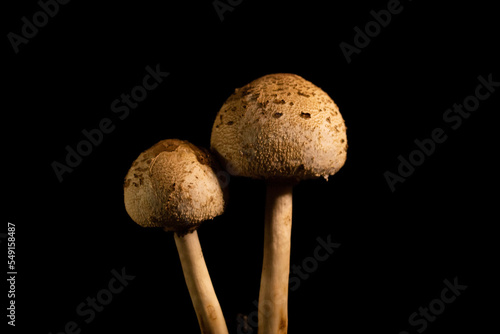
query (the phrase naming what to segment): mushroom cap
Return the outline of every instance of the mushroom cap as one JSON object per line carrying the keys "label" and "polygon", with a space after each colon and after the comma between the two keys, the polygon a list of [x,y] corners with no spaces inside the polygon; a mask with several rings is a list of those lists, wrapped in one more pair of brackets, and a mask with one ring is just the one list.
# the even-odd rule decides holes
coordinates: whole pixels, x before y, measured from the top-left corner
{"label": "mushroom cap", "polygon": [[263,76],[236,90],[226,101],[218,113],[212,129],[211,140],[211,148],[220,159],[230,174],[260,179],[283,180],[288,181],[315,178],[322,176],[326,179],[337,172],[345,164],[347,148],[346,126],[337,106],[325,92],[310,82],[295,74],[280,73]]}
{"label": "mushroom cap", "polygon": [[189,142],[176,139],[167,139],[159,142],[139,155],[132,165],[125,178],[124,187],[124,199],[126,211],[135,222],[144,227],[161,227],[168,231],[174,231],[181,235],[193,231],[204,221],[215,217],[223,213],[224,207],[223,193],[217,177],[215,161],[208,151],[197,147]]}

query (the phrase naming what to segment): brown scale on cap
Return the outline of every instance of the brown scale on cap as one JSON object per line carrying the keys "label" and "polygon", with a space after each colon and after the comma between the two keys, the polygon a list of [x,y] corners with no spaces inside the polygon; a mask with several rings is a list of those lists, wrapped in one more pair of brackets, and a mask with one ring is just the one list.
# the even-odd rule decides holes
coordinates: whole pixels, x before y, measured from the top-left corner
{"label": "brown scale on cap", "polygon": [[298,75],[290,74],[270,74],[257,79],[234,92],[227,100],[218,113],[217,120],[224,118],[223,122],[215,122],[212,130],[211,147],[226,165],[229,161],[231,165],[230,173],[235,175],[261,179],[286,179],[296,180],[314,178],[321,176],[325,178],[336,173],[345,164],[347,148],[346,126],[337,106],[331,98],[321,89]]}
{"label": "brown scale on cap", "polygon": [[223,213],[224,207],[223,193],[215,173],[216,163],[208,151],[197,147],[189,142],[176,139],[168,139],[159,142],[144,152],[135,160],[125,178],[124,187],[124,197],[126,210],[132,219],[138,224],[144,227],[161,227],[168,231],[173,231],[181,235],[193,231],[205,220],[213,218]]}

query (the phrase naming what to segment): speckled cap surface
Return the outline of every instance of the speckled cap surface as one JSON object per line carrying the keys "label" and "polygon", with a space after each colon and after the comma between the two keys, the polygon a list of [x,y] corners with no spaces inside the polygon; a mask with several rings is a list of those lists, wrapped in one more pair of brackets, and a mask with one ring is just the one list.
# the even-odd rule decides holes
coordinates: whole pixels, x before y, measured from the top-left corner
{"label": "speckled cap surface", "polygon": [[162,227],[168,231],[174,231],[181,234],[189,232],[197,228],[201,222],[215,217],[223,213],[224,207],[223,193],[214,169],[215,161],[208,150],[201,149],[186,141],[175,139],[168,139],[159,142],[139,155],[132,165],[125,178],[124,187],[124,198],[126,211],[135,222],[144,227]]}
{"label": "speckled cap surface", "polygon": [[331,98],[321,89],[298,75],[280,73],[263,76],[236,90],[227,100],[218,113],[212,129],[211,140],[211,149],[219,158],[230,174],[260,179],[290,179],[295,180],[315,178],[322,176],[326,179],[337,172],[345,164],[347,148],[346,126],[337,106]]}

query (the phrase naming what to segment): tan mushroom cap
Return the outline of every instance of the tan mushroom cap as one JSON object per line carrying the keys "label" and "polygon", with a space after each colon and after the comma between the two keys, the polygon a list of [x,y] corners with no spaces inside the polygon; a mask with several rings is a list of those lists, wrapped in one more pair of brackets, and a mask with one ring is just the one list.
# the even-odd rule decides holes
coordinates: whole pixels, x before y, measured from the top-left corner
{"label": "tan mushroom cap", "polygon": [[224,203],[223,193],[214,169],[214,160],[208,151],[199,148],[189,142],[176,139],[168,139],[159,142],[144,152],[135,160],[125,178],[124,187],[124,198],[126,210],[132,219],[138,224],[144,227],[162,227],[168,231],[174,231],[181,235],[194,230],[204,221],[213,218],[223,213]]}
{"label": "tan mushroom cap", "polygon": [[297,75],[280,73],[263,76],[236,90],[227,100],[218,113],[212,129],[211,140],[211,149],[217,154],[230,174],[262,179],[292,179],[296,180],[314,178],[322,176],[326,179],[337,172],[345,164],[347,148],[346,126],[337,106],[325,92],[310,82]]}

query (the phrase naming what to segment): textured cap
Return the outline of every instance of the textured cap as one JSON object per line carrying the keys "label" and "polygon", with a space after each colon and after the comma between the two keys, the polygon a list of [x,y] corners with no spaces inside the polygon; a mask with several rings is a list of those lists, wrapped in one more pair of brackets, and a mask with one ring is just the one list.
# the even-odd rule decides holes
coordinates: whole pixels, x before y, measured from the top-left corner
{"label": "textured cap", "polygon": [[214,170],[215,162],[207,150],[201,149],[186,141],[175,139],[167,139],[158,143],[139,155],[126,175],[124,185],[124,198],[126,210],[132,219],[138,224],[144,227],[162,227],[168,231],[173,231],[183,234],[196,229],[203,220],[211,219],[223,213],[224,207],[223,193]]}
{"label": "textured cap", "polygon": [[310,82],[297,75],[291,74],[270,74],[255,80],[234,92],[227,100],[220,110],[213,125],[211,139],[211,148],[218,156],[229,172],[234,175],[254,178],[277,179],[293,179],[298,180],[333,175],[344,165],[346,159],[347,143],[345,124],[337,106],[325,92]]}

